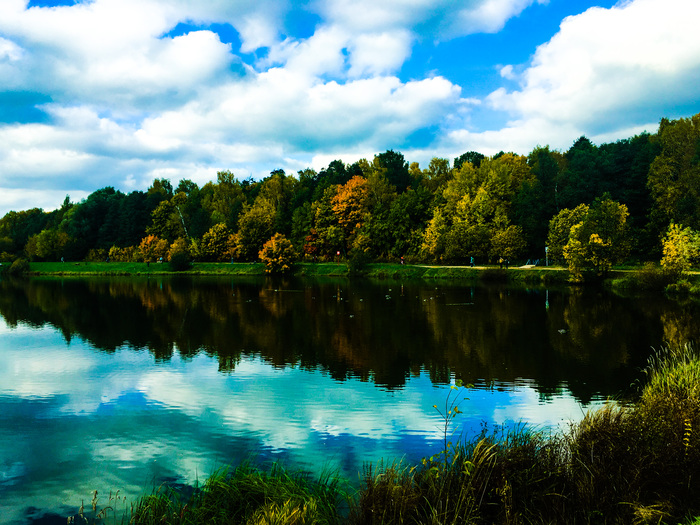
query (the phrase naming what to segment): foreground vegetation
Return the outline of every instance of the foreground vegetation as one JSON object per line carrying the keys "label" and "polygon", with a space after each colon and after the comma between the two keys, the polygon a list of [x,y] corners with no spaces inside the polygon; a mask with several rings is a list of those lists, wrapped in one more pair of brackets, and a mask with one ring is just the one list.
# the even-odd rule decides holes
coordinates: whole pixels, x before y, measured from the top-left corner
{"label": "foreground vegetation", "polygon": [[[440,411],[445,421],[445,446],[443,452],[414,466],[399,463],[366,467],[361,478],[361,486],[355,493],[339,480],[329,475],[315,481],[302,474],[292,475],[277,465],[267,473],[245,465],[231,471],[218,472],[188,494],[161,487],[115,518],[134,524],[262,523],[433,524],[459,523],[508,524],[531,523],[599,524],[696,523],[700,508],[700,356],[691,346],[662,350],[649,361],[645,384],[635,402],[611,403],[589,414],[563,434],[549,434],[522,427],[506,432],[485,433],[475,439],[453,446],[448,442],[453,419],[459,412],[461,390],[456,385]],[[99,521],[108,513],[94,505],[92,516],[76,516],[74,523]]]}

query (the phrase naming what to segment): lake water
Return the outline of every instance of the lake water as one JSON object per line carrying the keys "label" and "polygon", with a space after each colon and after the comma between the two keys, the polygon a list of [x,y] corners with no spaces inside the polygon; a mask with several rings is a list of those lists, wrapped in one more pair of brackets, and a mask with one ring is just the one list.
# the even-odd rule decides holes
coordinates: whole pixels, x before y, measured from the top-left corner
{"label": "lake water", "polygon": [[624,298],[599,290],[459,286],[447,283],[354,282],[217,278],[172,279],[150,278],[50,279],[0,282],[0,524],[61,523],[98,489],[103,504],[112,490],[132,499],[162,483],[192,484],[220,467],[250,459],[263,465],[278,460],[292,468],[317,473],[329,468],[356,482],[364,463],[398,459],[414,462],[441,449],[440,417],[432,405],[444,406],[450,385],[458,378],[472,385],[463,391],[462,415],[456,421],[456,435],[475,435],[483,426],[529,424],[540,429],[561,429],[607,398],[630,394],[653,347],[698,339],[698,305],[659,298]]}

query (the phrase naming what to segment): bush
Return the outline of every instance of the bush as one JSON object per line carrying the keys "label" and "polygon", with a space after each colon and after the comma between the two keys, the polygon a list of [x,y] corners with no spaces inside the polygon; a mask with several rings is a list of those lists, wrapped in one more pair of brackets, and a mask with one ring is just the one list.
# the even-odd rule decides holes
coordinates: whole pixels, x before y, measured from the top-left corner
{"label": "bush", "polygon": [[184,252],[175,252],[170,255],[169,265],[172,271],[185,271],[191,268],[191,263],[188,255]]}
{"label": "bush", "polygon": [[368,253],[360,249],[352,249],[349,254],[347,265],[348,274],[352,276],[362,275],[367,270],[367,265],[371,262],[371,258]]}
{"label": "bush", "polygon": [[259,254],[261,261],[265,263],[266,267],[265,272],[272,274],[287,273],[296,259],[296,253],[292,244],[283,234],[277,233],[269,240],[265,244]]}
{"label": "bush", "polygon": [[17,276],[25,274],[29,272],[30,268],[29,262],[25,259],[21,258],[15,260],[10,267],[8,271],[9,275]]}

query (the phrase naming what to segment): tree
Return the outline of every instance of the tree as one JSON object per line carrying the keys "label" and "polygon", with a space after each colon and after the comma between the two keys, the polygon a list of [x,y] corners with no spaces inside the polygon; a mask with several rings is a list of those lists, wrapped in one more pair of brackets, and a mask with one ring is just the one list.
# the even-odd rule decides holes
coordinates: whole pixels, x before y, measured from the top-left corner
{"label": "tree", "polygon": [[513,260],[520,257],[526,245],[524,238],[522,228],[519,226],[511,225],[506,228],[498,231],[493,234],[491,241],[491,248],[489,254],[492,258],[502,257],[509,260]]}
{"label": "tree", "polygon": [[237,239],[237,251],[238,257],[244,260],[252,260],[256,259],[259,252],[263,245],[274,233],[275,218],[275,209],[272,203],[260,195],[251,206],[246,206],[241,214],[239,221],[239,227]]}
{"label": "tree", "polygon": [[571,227],[569,233],[569,240],[562,250],[574,280],[581,280],[583,271],[590,270],[599,275],[604,275],[613,265],[622,261],[629,251],[627,220],[629,214],[626,206],[606,197],[595,201],[581,221]]}
{"label": "tree", "polygon": [[398,193],[401,193],[409,187],[411,180],[409,173],[409,163],[405,161],[403,154],[388,149],[386,152],[376,155],[375,156],[373,164],[377,170],[382,172],[389,184],[393,185],[396,189]]}
{"label": "tree", "polygon": [[236,230],[239,216],[247,202],[247,198],[243,190],[242,184],[237,180],[232,172],[228,171],[221,171],[217,173],[217,184],[207,183],[202,189],[203,196],[201,202],[202,207],[209,215],[212,224],[223,223],[232,231]]}
{"label": "tree", "polygon": [[547,241],[548,251],[550,259],[554,261],[561,261],[564,257],[563,247],[569,242],[571,229],[574,225],[582,222],[589,210],[589,205],[581,204],[573,209],[566,208],[562,210],[550,220]]}
{"label": "tree", "polygon": [[346,250],[352,243],[355,236],[363,225],[365,219],[368,211],[369,201],[369,192],[368,181],[363,177],[359,176],[355,176],[345,184],[337,187],[337,191],[331,200],[333,213],[335,214],[339,226],[343,231],[343,235],[346,242]]}
{"label": "tree", "polygon": [[228,248],[228,242],[230,233],[225,224],[220,223],[213,226],[203,235],[198,247],[198,256],[205,261],[225,261]]}
{"label": "tree", "polygon": [[675,280],[678,280],[682,275],[690,269],[692,264],[696,262],[700,256],[700,234],[689,227],[684,228],[680,225],[671,223],[665,236],[662,241],[662,246],[663,256],[661,260],[661,265],[664,271]]}
{"label": "tree", "polygon": [[154,262],[163,258],[164,260],[167,256],[169,245],[166,239],[161,239],[153,235],[148,235],[143,238],[139,246],[139,249],[144,262]]}
{"label": "tree", "polygon": [[35,236],[35,253],[29,254],[32,259],[36,257],[49,261],[54,261],[58,260],[65,255],[65,249],[71,241],[67,233],[53,229],[44,230]]}
{"label": "tree", "polygon": [[689,119],[680,119],[673,121],[662,119],[656,138],[661,146],[661,152],[650,165],[648,176],[648,184],[653,202],[651,221],[655,230],[659,233],[665,230],[671,222],[683,224],[696,230],[700,229],[700,112]]}
{"label": "tree", "polygon": [[146,230],[147,233],[167,240],[171,242],[180,237],[184,237],[187,235],[183,226],[183,222],[177,209],[175,204],[170,200],[162,200],[153,211],[151,215],[152,219],[152,223]]}
{"label": "tree", "polygon": [[559,208],[571,208],[583,203],[589,204],[598,196],[602,195],[604,190],[601,186],[601,172],[598,162],[598,148],[587,138],[583,135],[573,143],[572,147],[565,153],[566,166],[561,172],[557,179],[557,197]]}
{"label": "tree", "polygon": [[41,208],[35,208],[23,211],[9,211],[0,221],[0,237],[12,239],[12,245],[8,251],[18,254],[23,250],[30,237],[39,233],[46,228],[47,222],[47,216]]}
{"label": "tree", "polygon": [[188,242],[183,238],[179,238],[170,246],[167,257],[169,263],[172,269],[176,271],[188,270],[191,265],[190,258],[190,252]]}
{"label": "tree", "polygon": [[453,171],[450,167],[448,159],[433,157],[430,162],[428,168],[422,172],[422,183],[425,188],[433,194],[446,185],[453,175]]}
{"label": "tree", "polygon": [[265,243],[259,254],[260,260],[265,263],[266,268],[265,272],[271,274],[286,273],[291,269],[292,265],[296,258],[296,253],[292,244],[283,234],[278,233]]}
{"label": "tree", "polygon": [[527,162],[533,177],[525,179],[520,189],[513,197],[511,215],[513,223],[522,227],[524,238],[527,243],[527,253],[532,254],[542,253],[546,244],[549,220],[558,213],[556,183],[563,157],[559,152],[551,152],[548,147],[537,147],[528,156]]}
{"label": "tree", "polygon": [[470,163],[475,168],[479,168],[481,163],[486,157],[482,154],[475,151],[469,151],[455,158],[453,164],[455,170],[459,170],[464,163]]}

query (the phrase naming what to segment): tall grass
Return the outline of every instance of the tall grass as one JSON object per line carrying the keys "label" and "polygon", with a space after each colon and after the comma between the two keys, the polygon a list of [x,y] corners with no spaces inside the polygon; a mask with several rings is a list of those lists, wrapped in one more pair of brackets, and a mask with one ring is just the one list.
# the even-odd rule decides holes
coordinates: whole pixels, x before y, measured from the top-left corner
{"label": "tall grass", "polygon": [[690,346],[659,351],[650,361],[646,370],[647,382],[637,402],[631,405],[611,403],[586,415],[583,420],[562,435],[547,435],[521,427],[502,434],[482,435],[470,442],[445,451],[450,461],[427,461],[421,466],[408,469],[395,466],[366,472],[359,499],[351,515],[351,523],[480,523],[509,524],[534,523],[605,524],[680,523],[700,513],[700,357]]}
{"label": "tall grass", "polygon": [[338,478],[328,475],[314,481],[301,473],[291,474],[279,465],[274,465],[267,473],[247,465],[242,465],[231,471],[225,469],[217,472],[206,480],[204,485],[185,501],[174,491],[147,496],[139,502],[133,516],[133,524],[173,523],[182,524],[228,524],[232,523],[251,524],[304,524],[308,523],[327,524],[338,523],[344,505],[345,497]]}

